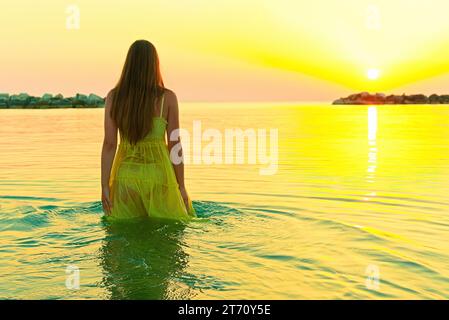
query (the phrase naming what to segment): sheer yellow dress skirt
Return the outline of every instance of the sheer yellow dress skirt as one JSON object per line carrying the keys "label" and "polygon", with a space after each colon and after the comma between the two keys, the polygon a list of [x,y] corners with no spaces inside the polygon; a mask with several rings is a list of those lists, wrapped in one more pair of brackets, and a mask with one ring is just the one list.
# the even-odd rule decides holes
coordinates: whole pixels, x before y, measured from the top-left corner
{"label": "sheer yellow dress skirt", "polygon": [[178,220],[188,220],[196,215],[195,211],[190,200],[186,208],[180,192],[165,140],[166,120],[161,116],[154,117],[152,131],[143,139],[132,145],[125,139],[121,137],[117,152],[114,159],[110,177],[110,193],[112,205],[112,209],[108,219],[115,220],[149,217],[154,218]]}

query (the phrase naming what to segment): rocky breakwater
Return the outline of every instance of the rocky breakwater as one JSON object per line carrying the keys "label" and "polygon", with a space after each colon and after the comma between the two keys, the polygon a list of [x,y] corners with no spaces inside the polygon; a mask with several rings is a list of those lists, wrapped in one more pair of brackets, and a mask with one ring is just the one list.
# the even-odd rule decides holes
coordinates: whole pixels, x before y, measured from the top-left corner
{"label": "rocky breakwater", "polygon": [[380,93],[372,94],[365,92],[354,94],[347,97],[338,99],[333,102],[334,105],[369,105],[392,104],[449,104],[449,95],[440,95],[434,94],[427,96],[422,94],[406,95],[387,95]]}
{"label": "rocky breakwater", "polygon": [[65,97],[61,94],[54,95],[46,93],[40,97],[31,96],[26,93],[15,94],[11,95],[7,93],[0,93],[0,108],[19,109],[34,109],[57,108],[95,108],[104,106],[105,99],[97,95],[93,94],[86,95],[78,93],[73,97]]}

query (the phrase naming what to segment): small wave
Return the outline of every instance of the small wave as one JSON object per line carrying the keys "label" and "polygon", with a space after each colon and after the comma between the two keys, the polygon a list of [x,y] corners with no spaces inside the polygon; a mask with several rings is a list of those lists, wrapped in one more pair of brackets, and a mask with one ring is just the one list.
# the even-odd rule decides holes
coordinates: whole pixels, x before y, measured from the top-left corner
{"label": "small wave", "polygon": [[0,199],[13,200],[17,200],[36,201],[46,201],[53,202],[64,201],[64,199],[53,198],[47,197],[42,197],[24,196],[5,195],[4,196],[0,196]]}
{"label": "small wave", "polygon": [[193,201],[193,205],[199,218],[207,218],[221,216],[240,214],[239,210],[230,206],[229,207],[230,203],[221,203],[209,201]]}
{"label": "small wave", "polygon": [[[52,225],[63,224],[68,221],[74,221],[88,217],[95,218],[97,222],[101,222],[101,218],[97,219],[103,212],[101,201],[96,201],[77,203],[63,202],[63,199],[40,197],[6,195],[8,196],[0,196],[0,199],[10,200],[9,203],[4,203],[0,210],[1,219],[0,224],[0,231],[31,231],[34,229],[44,228]],[[238,210],[230,206],[226,203],[221,203],[210,201],[193,201],[193,206],[197,213],[197,218],[206,220],[223,216],[240,214]],[[35,205],[32,201],[44,201],[53,202],[50,204]]]}

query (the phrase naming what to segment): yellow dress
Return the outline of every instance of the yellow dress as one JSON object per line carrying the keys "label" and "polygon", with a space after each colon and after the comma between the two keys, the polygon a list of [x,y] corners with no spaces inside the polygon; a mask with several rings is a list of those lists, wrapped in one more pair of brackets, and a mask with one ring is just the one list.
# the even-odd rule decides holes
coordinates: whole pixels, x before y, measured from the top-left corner
{"label": "yellow dress", "polygon": [[120,135],[120,142],[112,166],[109,184],[112,209],[108,219],[125,219],[143,217],[148,217],[165,219],[186,220],[196,215],[195,211],[190,200],[187,209],[185,205],[179,190],[173,166],[170,160],[168,148],[165,141],[165,134],[167,122],[162,115],[164,99],[163,94],[159,117],[153,117],[153,126],[151,132],[133,146]]}

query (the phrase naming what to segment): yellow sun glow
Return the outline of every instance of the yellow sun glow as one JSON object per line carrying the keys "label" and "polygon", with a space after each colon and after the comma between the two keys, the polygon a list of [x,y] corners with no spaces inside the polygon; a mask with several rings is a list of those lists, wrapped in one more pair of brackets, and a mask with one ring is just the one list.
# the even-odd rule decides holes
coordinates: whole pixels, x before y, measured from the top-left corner
{"label": "yellow sun glow", "polygon": [[380,73],[379,69],[373,68],[367,70],[367,74],[366,75],[369,80],[375,80],[379,79],[380,75]]}

